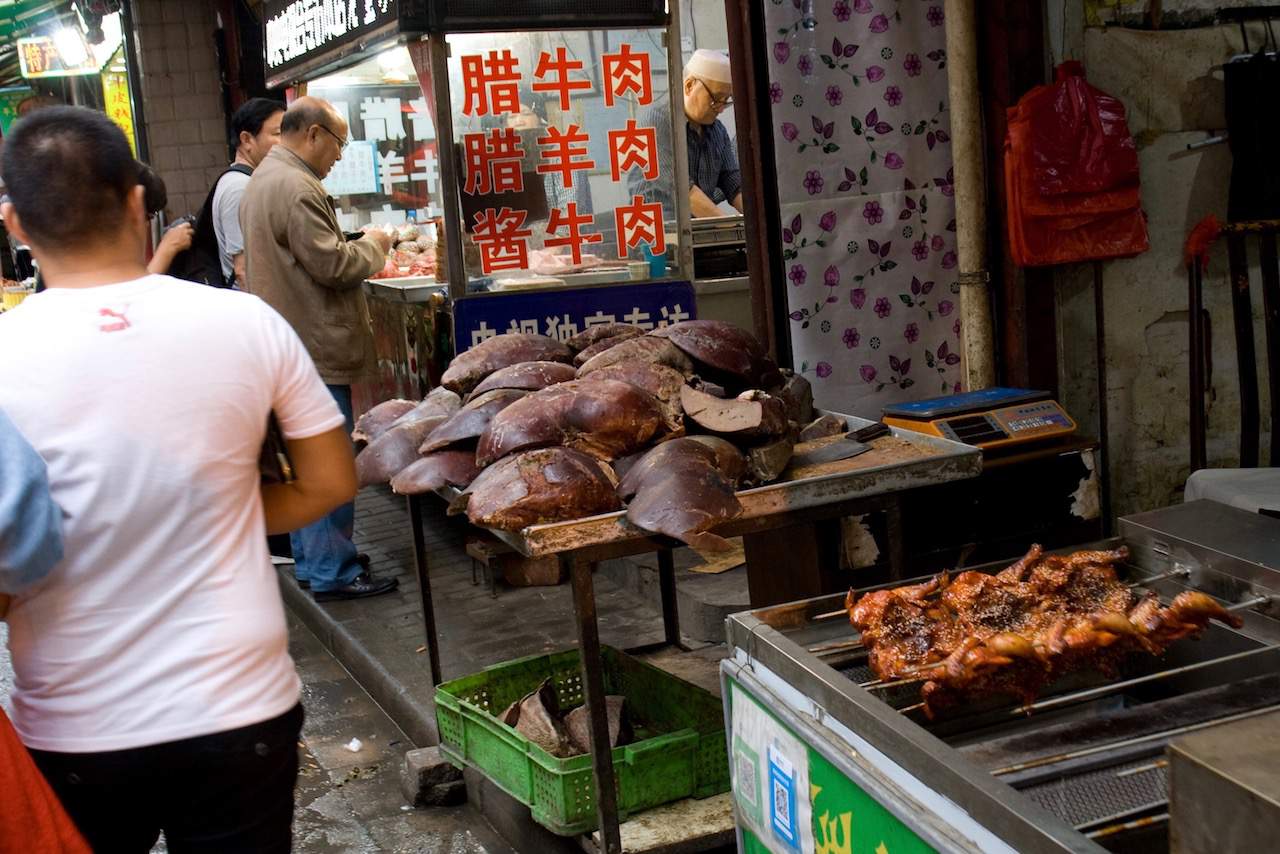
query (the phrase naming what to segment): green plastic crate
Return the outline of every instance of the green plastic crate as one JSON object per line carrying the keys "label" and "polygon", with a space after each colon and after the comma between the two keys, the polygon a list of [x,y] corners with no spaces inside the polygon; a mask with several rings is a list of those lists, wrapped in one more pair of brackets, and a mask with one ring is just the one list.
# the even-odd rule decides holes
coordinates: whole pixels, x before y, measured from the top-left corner
{"label": "green plastic crate", "polygon": [[[475,767],[508,793],[530,807],[534,819],[556,834],[567,836],[589,832],[597,827],[591,755],[562,759],[555,757],[494,717],[552,677],[560,707],[566,711],[584,702],[578,649],[514,660],[440,685],[436,691],[436,711],[442,751],[454,765]],[[706,797],[730,790],[722,705],[709,692],[605,645],[602,657],[606,693],[626,696],[627,712],[638,740],[613,750],[620,817],[685,797]]]}

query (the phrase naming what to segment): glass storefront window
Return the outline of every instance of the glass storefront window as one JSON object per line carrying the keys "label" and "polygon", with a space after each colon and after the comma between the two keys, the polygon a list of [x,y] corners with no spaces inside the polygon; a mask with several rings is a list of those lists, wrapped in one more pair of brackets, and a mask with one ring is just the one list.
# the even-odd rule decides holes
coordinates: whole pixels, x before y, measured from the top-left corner
{"label": "glass storefront window", "polygon": [[348,143],[340,160],[323,182],[335,200],[339,221],[345,231],[354,232],[369,225],[401,227],[418,226],[424,240],[436,238],[432,221],[440,216],[438,153],[435,128],[428,104],[419,86],[407,48],[398,45],[334,75],[318,78],[308,84],[307,93],[330,102],[349,124]]}
{"label": "glass storefront window", "polygon": [[672,199],[675,176],[671,147],[668,67],[662,29],[466,34],[449,35],[449,84],[462,217],[468,238],[467,271],[470,280],[514,278],[615,267],[626,279],[625,262],[659,258],[650,269],[656,278],[666,274],[665,256],[673,257],[678,227]]}

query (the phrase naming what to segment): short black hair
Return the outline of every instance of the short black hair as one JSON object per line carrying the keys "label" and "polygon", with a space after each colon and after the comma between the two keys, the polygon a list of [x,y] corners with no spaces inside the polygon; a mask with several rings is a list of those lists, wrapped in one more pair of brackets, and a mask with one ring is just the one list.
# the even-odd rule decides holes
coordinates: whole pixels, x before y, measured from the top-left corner
{"label": "short black hair", "polygon": [[117,221],[123,217],[127,196],[139,183],[138,167],[123,132],[103,113],[83,107],[49,106],[18,120],[5,140],[0,166],[11,200],[33,242],[41,246],[72,245],[72,241],[95,241],[103,232],[102,224]]}
{"label": "short black hair", "polygon": [[153,216],[163,210],[167,204],[167,188],[163,179],[147,164],[136,160],[136,166],[138,173],[138,183],[144,187],[144,202],[147,215]]}
{"label": "short black hair", "polygon": [[231,119],[232,141],[233,145],[238,146],[240,142],[240,136],[241,132],[247,132],[252,136],[257,136],[268,119],[277,113],[284,112],[286,108],[282,103],[264,98],[252,98],[244,103],[236,110]]}
{"label": "short black hair", "polygon": [[322,106],[307,104],[302,105],[294,104],[285,114],[281,127],[282,134],[290,134],[306,130],[313,125],[321,125],[327,128],[328,113]]}

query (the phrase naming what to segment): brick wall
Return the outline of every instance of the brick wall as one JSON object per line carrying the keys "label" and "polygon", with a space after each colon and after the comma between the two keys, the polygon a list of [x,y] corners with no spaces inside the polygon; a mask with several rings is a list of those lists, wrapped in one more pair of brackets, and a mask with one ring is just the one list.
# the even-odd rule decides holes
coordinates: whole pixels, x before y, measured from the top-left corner
{"label": "brick wall", "polygon": [[213,34],[216,27],[214,3],[194,0],[134,0],[135,22],[139,32],[139,55],[150,164],[166,182],[169,218],[198,213],[211,186],[228,162],[225,120]]}

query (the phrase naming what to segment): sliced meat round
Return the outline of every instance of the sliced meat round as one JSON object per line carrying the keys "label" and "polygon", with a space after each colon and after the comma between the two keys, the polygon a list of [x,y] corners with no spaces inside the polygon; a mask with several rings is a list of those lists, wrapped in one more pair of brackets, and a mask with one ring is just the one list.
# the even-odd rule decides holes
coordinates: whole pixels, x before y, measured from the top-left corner
{"label": "sliced meat round", "polygon": [[404,496],[428,493],[449,486],[464,488],[472,482],[482,469],[476,465],[474,449],[449,449],[422,456],[403,469],[390,481],[393,491]]}
{"label": "sliced meat round", "polygon": [[471,392],[469,399],[473,399],[486,392],[497,389],[516,389],[535,391],[557,383],[573,380],[577,374],[575,368],[564,363],[548,361],[533,361],[512,365],[495,371],[478,384]]}
{"label": "sliced meat round", "polygon": [[734,486],[738,485],[746,472],[746,460],[741,450],[731,442],[721,437],[709,435],[697,435],[688,437],[692,441],[701,443],[712,450],[715,456],[716,467]]}
{"label": "sliced meat round", "polygon": [[463,408],[438,426],[426,436],[419,449],[420,454],[426,454],[464,443],[473,442],[482,435],[494,416],[512,403],[526,396],[528,392],[512,389],[496,389],[469,401]]}
{"label": "sliced meat round", "polygon": [[642,362],[624,362],[609,366],[593,372],[586,376],[585,381],[612,380],[624,382],[642,390],[655,397],[661,406],[667,434],[680,435],[684,432],[683,411],[680,396],[685,383],[683,375],[674,369],[661,364]]}
{"label": "sliced meat round", "polygon": [[484,470],[468,488],[467,515],[472,524],[505,530],[519,530],[534,524],[571,520],[618,510],[622,507],[615,491],[615,480],[607,465],[583,453],[565,447],[539,449],[507,457]]}
{"label": "sliced meat round", "polygon": [[646,452],[630,466],[619,482],[618,494],[625,501],[630,500],[645,481],[665,470],[704,464],[716,465],[716,453],[712,448],[689,437],[680,437],[660,444]]}
{"label": "sliced meat round", "polygon": [[678,468],[663,467],[655,470],[652,475],[643,479],[627,508],[627,518],[633,525],[647,532],[673,537],[701,552],[724,551],[731,547],[727,540],[710,532],[712,528],[741,516],[743,509],[729,483],[707,459],[691,455],[681,460],[682,466]]}
{"label": "sliced meat round", "polygon": [[434,415],[398,423],[387,430],[359,453],[355,461],[358,480],[361,487],[377,484],[385,484],[420,457],[418,450],[425,437],[450,417],[443,415]]}
{"label": "sliced meat round", "polygon": [[623,323],[606,323],[589,326],[579,333],[570,338],[566,343],[568,347],[577,353],[605,339],[622,336],[629,337],[634,337],[645,334],[645,330],[635,325]]}
{"label": "sliced meat round", "polygon": [[574,448],[602,459],[609,460],[639,450],[657,434],[663,425],[662,407],[653,396],[634,386],[619,381],[605,380],[577,380],[548,387],[512,404],[493,417],[477,445],[477,461],[482,467],[511,454],[534,448],[558,445]]}
{"label": "sliced meat round", "polygon": [[580,367],[592,358],[624,341],[643,336],[643,331],[637,328],[635,332],[622,333],[617,335],[601,339],[581,350],[574,356],[573,365]]}
{"label": "sliced meat round", "polygon": [[782,382],[777,366],[768,355],[763,345],[750,333],[730,323],[712,320],[687,320],[654,330],[649,335],[669,340],[699,364],[699,373],[714,381],[734,387],[767,388]]}
{"label": "sliced meat round", "polygon": [[462,395],[467,394],[488,375],[502,368],[522,362],[539,361],[570,362],[574,353],[564,344],[547,336],[519,333],[508,333],[487,339],[456,356],[451,362],[441,379],[442,385]]}
{"label": "sliced meat round", "polygon": [[352,436],[353,441],[371,442],[383,433],[399,418],[414,409],[418,404],[414,401],[399,399],[392,399],[378,404],[365,413],[356,421]]}
{"label": "sliced meat round", "polygon": [[789,428],[785,404],[780,399],[757,390],[747,391],[735,398],[717,398],[686,385],[681,391],[681,400],[685,416],[706,431],[751,442],[762,441],[785,434]]}
{"label": "sliced meat round", "polygon": [[663,339],[645,335],[624,341],[600,353],[589,360],[578,369],[578,377],[582,378],[597,370],[616,364],[638,362],[661,364],[676,370],[686,377],[692,375],[694,365],[681,350],[670,342]]}

